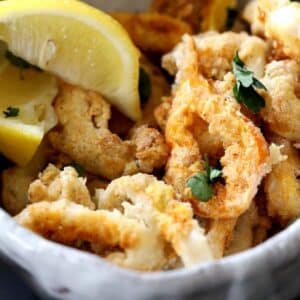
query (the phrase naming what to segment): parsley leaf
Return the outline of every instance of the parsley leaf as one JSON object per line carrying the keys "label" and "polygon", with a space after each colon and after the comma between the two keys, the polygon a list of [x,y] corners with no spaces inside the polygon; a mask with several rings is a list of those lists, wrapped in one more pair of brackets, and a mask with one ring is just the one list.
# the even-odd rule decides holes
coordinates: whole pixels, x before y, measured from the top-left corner
{"label": "parsley leaf", "polygon": [[201,202],[206,202],[210,200],[213,194],[213,188],[211,184],[210,185],[207,179],[208,179],[206,174],[201,173],[197,173],[197,174],[190,178],[187,182],[187,186],[191,188],[193,196],[198,198]]}
{"label": "parsley leaf", "polygon": [[205,173],[200,172],[195,175],[187,180],[187,186],[191,188],[192,194],[193,196],[198,198],[201,202],[206,202],[210,200],[212,198],[213,194],[213,183],[214,183],[216,179],[220,178],[222,175],[222,171],[216,168],[209,165],[208,158],[209,157],[205,156]]}
{"label": "parsley leaf", "polygon": [[236,18],[238,15],[238,11],[236,9],[232,8],[228,7],[230,8],[227,8],[227,18],[225,26],[225,30],[230,30],[233,26],[235,22]]}
{"label": "parsley leaf", "polygon": [[16,107],[9,107],[4,111],[3,112],[3,113],[5,117],[5,118],[14,117],[18,116],[19,114],[20,109]]}
{"label": "parsley leaf", "polygon": [[265,100],[261,95],[257,93],[256,89],[260,89],[267,90],[265,86],[255,77],[253,72],[246,69],[244,62],[239,58],[238,52],[236,52],[232,62],[233,70],[234,74],[236,78],[236,83],[233,89],[234,96],[238,102],[244,104],[247,108],[256,113],[260,111],[265,105]]}
{"label": "parsley leaf", "polygon": [[143,103],[147,102],[150,96],[151,96],[152,90],[151,81],[149,76],[147,72],[142,68],[140,68],[139,75],[139,93],[142,104]]}
{"label": "parsley leaf", "polygon": [[84,175],[85,170],[84,170],[83,166],[82,166],[79,164],[75,162],[72,162],[72,163],[67,166],[69,166],[74,168],[78,174],[79,177],[83,177]]}

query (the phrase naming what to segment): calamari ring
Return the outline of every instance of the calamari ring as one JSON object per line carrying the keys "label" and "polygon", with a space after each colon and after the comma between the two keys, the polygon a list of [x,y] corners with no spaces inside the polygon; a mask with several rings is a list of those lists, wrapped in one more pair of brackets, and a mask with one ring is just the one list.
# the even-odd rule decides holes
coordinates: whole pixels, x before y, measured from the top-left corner
{"label": "calamari ring", "polygon": [[[236,218],[248,209],[262,179],[270,171],[268,146],[260,130],[247,118],[242,114],[236,101],[229,96],[225,97],[215,93],[209,83],[200,74],[198,70],[198,55],[195,43],[192,37],[185,35],[184,40],[184,49],[183,54],[177,63],[179,67],[178,85],[166,129],[166,140],[172,146],[171,157],[168,162],[165,179],[181,192],[186,200],[190,200],[194,204],[194,208],[199,216],[216,219],[227,218]],[[201,202],[191,197],[189,188],[184,189],[186,179],[197,172],[203,170],[203,161],[197,143],[188,129],[193,111],[198,114],[203,120],[209,124],[209,132],[220,137],[224,145],[225,155],[220,159],[223,167],[223,174],[226,184],[214,184],[215,193],[208,203]]]}

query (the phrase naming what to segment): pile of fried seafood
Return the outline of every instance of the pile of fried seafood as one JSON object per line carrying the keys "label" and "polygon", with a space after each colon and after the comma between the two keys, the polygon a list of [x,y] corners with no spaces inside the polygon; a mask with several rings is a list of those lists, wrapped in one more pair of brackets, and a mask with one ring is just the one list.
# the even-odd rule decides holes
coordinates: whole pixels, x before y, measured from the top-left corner
{"label": "pile of fried seafood", "polygon": [[297,150],[300,146],[300,103],[299,97],[300,53],[300,40],[297,34],[300,16],[300,4],[286,0],[254,0],[234,15],[235,6],[228,7],[228,18],[235,18],[213,28],[211,19],[218,9],[210,9],[217,1],[177,0],[154,0],[149,11],[141,13],[112,13],[111,15],[123,25],[142,54],[140,63],[144,80],[141,84],[143,119],[135,124],[117,111],[98,93],[60,82],[59,93],[53,105],[60,124],[48,133],[33,160],[27,167],[11,167],[2,172],[2,200],[4,208],[22,225],[50,240],[93,253],[121,266],[142,271],[156,271],[187,267],[214,260],[254,247],[290,224],[300,215],[300,158]]}

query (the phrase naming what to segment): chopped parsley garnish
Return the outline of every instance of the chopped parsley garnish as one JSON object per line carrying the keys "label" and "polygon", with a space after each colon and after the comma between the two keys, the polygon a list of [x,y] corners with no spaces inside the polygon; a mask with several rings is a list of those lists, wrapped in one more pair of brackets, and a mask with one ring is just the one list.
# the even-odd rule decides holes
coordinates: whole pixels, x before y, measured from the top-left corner
{"label": "chopped parsley garnish", "polygon": [[20,114],[19,113],[20,109],[16,107],[6,107],[8,108],[4,111],[3,112],[3,113],[5,117],[5,118],[16,117]]}
{"label": "chopped parsley garnish", "polygon": [[151,81],[149,76],[147,72],[142,68],[140,68],[139,73],[139,93],[142,104],[143,103],[147,102],[150,96],[151,96],[152,90]]}
{"label": "chopped parsley garnish", "polygon": [[191,188],[192,194],[195,197],[199,199],[199,201],[203,202],[207,202],[212,198],[213,194],[213,183],[218,179],[222,177],[222,172],[221,170],[211,166],[209,164],[207,156],[205,158],[205,172],[200,172],[195,175],[189,179],[187,181],[187,186]]}
{"label": "chopped parsley garnish", "polygon": [[238,11],[236,9],[232,8],[228,7],[230,8],[227,8],[227,19],[225,24],[225,28],[226,30],[230,30],[233,26],[237,16],[238,16]]}
{"label": "chopped parsley garnish", "polygon": [[13,65],[20,68],[22,70],[20,71],[27,69],[32,68],[39,71],[43,71],[40,68],[29,63],[23,59],[17,56],[16,56],[11,52],[7,50],[5,54],[6,59]]}
{"label": "chopped parsley garnish", "polygon": [[253,72],[248,70],[247,69],[244,63],[240,58],[237,51],[232,62],[233,67],[233,71],[236,78],[236,83],[233,89],[234,96],[238,102],[243,104],[250,110],[255,113],[259,112],[261,108],[265,107],[265,101],[263,97],[257,93],[256,89],[262,89],[267,91],[266,87],[255,77]]}
{"label": "chopped parsley garnish", "polygon": [[83,177],[85,172],[84,167],[79,164],[75,162],[72,162],[72,163],[67,166],[69,166],[74,168],[78,174],[79,177]]}

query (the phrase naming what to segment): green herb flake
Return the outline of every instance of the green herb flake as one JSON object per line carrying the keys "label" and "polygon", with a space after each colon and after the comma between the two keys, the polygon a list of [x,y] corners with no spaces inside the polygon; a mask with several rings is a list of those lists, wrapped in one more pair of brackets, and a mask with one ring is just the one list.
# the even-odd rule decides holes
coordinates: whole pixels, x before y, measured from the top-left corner
{"label": "green herb flake", "polygon": [[74,168],[78,174],[79,177],[83,177],[85,172],[84,167],[79,164],[75,162],[72,162],[72,163],[67,166],[69,166]]}
{"label": "green herb flake", "polygon": [[222,177],[222,171],[214,167],[210,166],[208,161],[208,157],[206,155],[205,160],[205,172],[200,172],[195,175],[187,180],[187,186],[191,188],[192,194],[195,197],[199,199],[199,201],[203,202],[207,202],[212,198],[213,194],[213,183],[218,179]]}
{"label": "green herb flake", "polygon": [[259,112],[261,108],[265,107],[265,101],[263,97],[255,89],[262,89],[267,91],[266,87],[255,77],[253,72],[248,70],[247,69],[244,63],[240,58],[237,51],[232,61],[233,71],[236,78],[236,83],[233,89],[233,93],[235,98],[239,103],[243,104],[250,110],[255,113]]}
{"label": "green herb flake", "polygon": [[232,29],[233,26],[238,15],[238,11],[236,9],[228,7],[227,10],[227,17],[225,26],[225,30],[229,30]]}
{"label": "green herb flake", "polygon": [[19,115],[20,109],[16,107],[6,107],[8,108],[4,111],[3,112],[3,113],[5,117],[5,118],[16,117]]}
{"label": "green herb flake", "polygon": [[138,86],[140,98],[141,102],[143,103],[147,102],[150,97],[152,93],[152,87],[150,78],[148,74],[144,69],[140,67],[139,76],[139,86]]}

